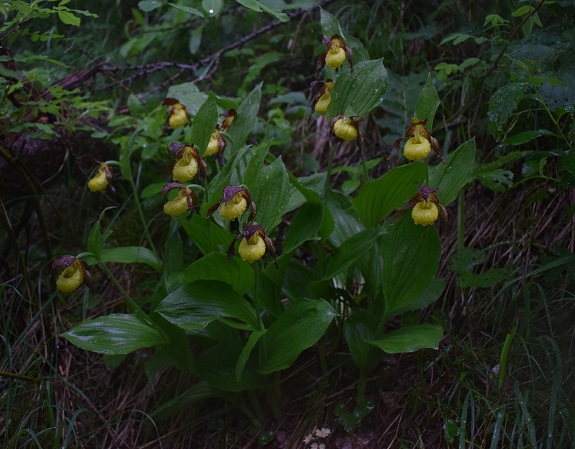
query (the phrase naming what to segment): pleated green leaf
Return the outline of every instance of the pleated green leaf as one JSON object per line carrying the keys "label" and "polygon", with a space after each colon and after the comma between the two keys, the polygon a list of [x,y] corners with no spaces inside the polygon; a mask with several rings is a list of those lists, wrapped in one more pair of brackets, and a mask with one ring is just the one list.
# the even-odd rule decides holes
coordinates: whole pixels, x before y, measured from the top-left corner
{"label": "pleated green leaf", "polygon": [[425,164],[416,162],[394,168],[375,180],[367,182],[360,190],[352,203],[355,211],[365,225],[369,227],[376,226],[393,212],[398,209],[406,206],[410,199],[417,194],[417,186],[423,184],[425,177]]}
{"label": "pleated green leaf", "polygon": [[441,326],[428,324],[418,324],[420,325],[407,326],[391,332],[387,334],[381,339],[374,341],[369,341],[368,343],[375,346],[388,353],[400,353],[413,352],[422,349],[428,348],[433,349],[437,349],[440,341],[443,337],[443,330]]}
{"label": "pleated green leaf", "polygon": [[342,72],[337,78],[335,87],[332,94],[332,99],[328,108],[328,115],[331,119],[343,112],[346,117],[355,116],[364,116],[382,102],[387,88],[387,72],[381,59],[360,62],[354,66],[354,72],[346,71]]}
{"label": "pleated green leaf", "polygon": [[476,148],[474,139],[470,139],[462,144],[452,153],[447,158],[446,165],[439,164],[431,171],[430,178],[430,185],[439,189],[437,194],[442,205],[446,206],[455,200],[458,196],[461,189],[473,179],[473,174],[475,159]]}
{"label": "pleated green leaf", "polygon": [[414,224],[409,212],[388,227],[389,233],[380,237],[383,260],[382,286],[388,313],[393,315],[397,311],[406,309],[412,304],[417,302],[435,276],[438,270],[441,251],[441,247],[437,231],[434,225],[424,227]]}
{"label": "pleated green leaf", "polygon": [[72,343],[82,349],[110,355],[127,354],[138,349],[167,343],[167,339],[158,327],[151,322],[131,314],[113,314],[84,322],[62,335]]}
{"label": "pleated green leaf", "polygon": [[259,355],[259,372],[265,374],[288,368],[293,364],[301,352],[315,344],[323,335],[336,314],[332,307],[324,300],[298,301],[288,309],[275,321],[270,326],[267,333],[258,341]]}
{"label": "pleated green leaf", "polygon": [[157,307],[155,311],[174,324],[186,330],[193,330],[202,329],[216,319],[222,319],[230,326],[242,329],[251,330],[260,329],[260,324],[253,307],[228,284],[218,281],[210,281],[204,280],[185,284],[168,295]]}
{"label": "pleated green leaf", "polygon": [[221,281],[229,285],[240,295],[242,295],[253,287],[254,277],[254,272],[251,266],[246,262],[237,257],[229,260],[225,254],[220,252],[215,252],[206,255],[193,263],[186,268],[184,274],[184,282],[188,283],[203,280]]}

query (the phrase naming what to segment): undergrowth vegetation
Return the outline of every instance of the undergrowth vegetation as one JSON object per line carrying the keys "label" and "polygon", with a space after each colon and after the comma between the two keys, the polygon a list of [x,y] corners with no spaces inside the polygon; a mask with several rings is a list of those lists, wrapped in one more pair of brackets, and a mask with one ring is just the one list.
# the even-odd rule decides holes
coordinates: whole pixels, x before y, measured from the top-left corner
{"label": "undergrowth vegetation", "polygon": [[5,448],[262,447],[314,448],[569,448],[575,445],[574,375],[575,179],[575,31],[568,1],[454,1],[297,2],[238,0],[98,2],[18,0],[0,3],[3,22],[0,31],[0,155],[1,293],[0,440]]}

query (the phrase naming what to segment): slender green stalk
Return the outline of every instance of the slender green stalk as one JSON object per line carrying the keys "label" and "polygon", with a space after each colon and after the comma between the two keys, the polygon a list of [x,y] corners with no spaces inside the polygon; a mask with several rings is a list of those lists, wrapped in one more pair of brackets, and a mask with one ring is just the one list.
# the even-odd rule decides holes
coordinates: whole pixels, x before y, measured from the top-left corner
{"label": "slender green stalk", "polygon": [[156,257],[160,257],[159,256],[158,252],[154,245],[152,237],[149,231],[149,227],[144,215],[140,200],[139,199],[139,195],[137,187],[133,179],[130,177],[129,181],[133,194],[136,207],[138,214],[143,226],[144,232],[149,242],[149,244]]}
{"label": "slender green stalk", "polygon": [[360,370],[357,389],[357,399],[361,399],[365,397],[366,387],[366,379],[367,375],[366,370],[361,367],[360,366]]}
{"label": "slender green stalk", "polygon": [[570,143],[570,142],[559,125],[559,124],[548,107],[546,103],[540,94],[538,89],[532,83],[535,93],[550,119],[570,150],[573,150],[573,148]]}
{"label": "slender green stalk", "polygon": [[325,182],[324,191],[326,194],[330,189],[330,183],[333,160],[336,146],[336,142],[331,147],[328,161],[328,165],[326,174],[326,178]]}
{"label": "slender green stalk", "polygon": [[458,250],[464,249],[465,243],[465,188],[462,188],[459,193],[458,200],[457,225],[457,244]]}
{"label": "slender green stalk", "polygon": [[129,307],[138,315],[148,318],[146,314],[141,308],[125,290],[123,287],[106,265],[100,262],[99,265],[105,272],[110,279],[118,289],[124,298]]}
{"label": "slender green stalk", "polygon": [[260,287],[261,269],[261,265],[258,260],[255,265],[254,288],[253,296],[254,308],[256,312],[256,319],[259,324],[261,319],[260,300]]}
{"label": "slender green stalk", "polygon": [[429,186],[430,181],[429,172],[429,165],[428,158],[426,158],[424,159],[425,167],[425,171],[426,177],[425,182],[425,186]]}
{"label": "slender green stalk", "polygon": [[280,380],[280,372],[276,372],[272,374],[272,379],[273,383],[267,383],[265,390],[267,402],[273,414],[275,419],[279,421],[281,418],[281,409],[279,405],[280,391],[279,378]]}

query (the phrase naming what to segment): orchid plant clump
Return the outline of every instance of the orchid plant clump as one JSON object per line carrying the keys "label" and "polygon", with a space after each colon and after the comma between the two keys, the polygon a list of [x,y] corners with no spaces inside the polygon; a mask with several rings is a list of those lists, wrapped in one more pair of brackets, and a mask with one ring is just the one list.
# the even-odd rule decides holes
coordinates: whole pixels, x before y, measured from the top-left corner
{"label": "orchid plant clump", "polygon": [[[158,284],[148,299],[136,301],[117,283],[130,310],[82,322],[64,333],[65,338],[84,349],[117,356],[144,348],[154,347],[150,370],[172,365],[193,373],[215,393],[265,389],[279,401],[271,379],[291,367],[304,351],[320,342],[324,347],[318,356],[325,370],[330,363],[330,341],[323,338],[330,327],[345,338],[348,355],[359,368],[358,396],[365,396],[367,375],[379,362],[383,353],[398,353],[438,347],[444,331],[439,323],[412,322],[396,329],[387,326],[392,318],[423,308],[441,296],[445,282],[437,276],[441,245],[435,224],[440,216],[443,233],[448,227],[446,206],[454,201],[469,179],[475,151],[471,140],[445,157],[431,130],[440,99],[430,77],[425,85],[404,138],[409,138],[403,150],[407,160],[376,179],[366,179],[353,197],[332,187],[333,153],[338,145],[366,146],[362,127],[382,101],[387,85],[387,73],[381,59],[370,59],[361,42],[343,32],[337,19],[322,9],[321,22],[325,52],[318,57],[316,80],[312,86],[311,115],[326,115],[331,124],[331,157],[327,169],[306,177],[296,177],[271,150],[273,141],[246,144],[256,122],[263,92],[259,84],[234,108],[211,92],[200,92],[194,83],[171,86],[164,104],[168,107],[165,131],[179,137],[166,150],[165,167],[172,165],[168,179],[145,188],[146,198],[164,198],[163,211],[170,232],[161,239],[149,233],[146,245],[114,248],[106,244],[110,232],[102,229],[105,210],[90,232],[87,253],[55,262],[54,270],[65,268],[55,286],[65,294],[76,290],[87,280],[89,266],[105,267],[110,262],[144,263],[157,272]],[[142,192],[137,191],[131,169],[138,139],[126,140],[118,160],[119,176],[131,182],[138,211]],[[107,189],[113,172],[103,163],[87,187],[93,191]],[[198,256],[189,261],[182,252],[182,239],[189,239]],[[432,167],[427,163],[431,149],[443,162]],[[391,150],[392,157],[398,151],[402,137]],[[279,415],[279,406],[269,405]],[[141,212],[143,227],[149,229]]]}

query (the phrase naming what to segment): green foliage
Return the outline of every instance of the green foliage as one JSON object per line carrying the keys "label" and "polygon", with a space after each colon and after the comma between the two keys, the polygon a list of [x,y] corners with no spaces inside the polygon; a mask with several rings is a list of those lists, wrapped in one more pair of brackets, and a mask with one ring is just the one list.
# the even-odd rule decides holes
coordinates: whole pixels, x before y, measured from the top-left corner
{"label": "green foliage", "polygon": [[[70,1],[4,3],[0,62],[1,132],[33,139],[67,138],[81,131],[110,147],[111,187],[101,193],[73,198],[75,220],[86,213],[92,226],[84,234],[80,255],[94,281],[91,291],[85,290],[81,311],[63,320],[65,339],[82,349],[112,356],[146,354],[146,372],[150,378],[170,366],[193,376],[193,387],[156,408],[152,416],[169,417],[206,398],[223,397],[251,417],[245,399],[256,405],[256,390],[264,390],[271,409],[277,409],[282,379],[301,375],[300,362],[312,359],[326,377],[335,372],[357,379],[357,401],[337,406],[338,423],[352,433],[373,409],[366,378],[387,355],[439,349],[445,331],[453,334],[452,310],[421,311],[446,296],[450,284],[458,297],[496,286],[506,290],[532,276],[572,266],[572,256],[563,254],[539,269],[487,268],[490,248],[467,248],[464,210],[467,188],[475,182],[499,194],[534,179],[549,182],[553,189],[575,183],[575,114],[570,61],[573,27],[553,24],[566,8],[561,4],[508,4],[487,12],[480,4],[468,12],[474,23],[462,23],[466,15],[443,17],[452,0],[406,12],[380,1],[370,5],[343,5],[336,15],[321,9],[312,33],[302,32],[296,7],[313,7],[313,2],[203,1],[189,6],[184,2],[142,1],[128,13],[107,5],[95,6],[95,13],[72,8]],[[518,431],[507,440],[538,446],[530,393],[515,381],[514,346],[518,340],[515,325],[494,336],[499,364],[496,390],[518,405],[492,404],[471,390],[453,396],[453,413],[444,413],[444,440],[462,447],[472,440],[475,426],[467,424],[477,409],[493,415],[487,427],[496,448],[508,427]],[[446,162],[430,165],[437,159],[410,162],[387,155],[401,149],[410,118],[422,120]],[[350,49],[338,70],[313,64],[334,34]],[[312,110],[315,78],[336,82],[324,121]],[[341,115],[358,119],[358,138],[344,143],[323,126]],[[174,186],[172,166],[185,160],[178,148],[192,144],[197,173]],[[431,205],[440,215],[436,222],[422,227],[413,220],[412,209],[425,201],[421,188],[429,188]],[[98,317],[92,304],[105,303],[103,283],[113,283],[128,310],[122,314],[106,306]],[[73,57],[52,44],[59,39],[70,45],[69,32],[87,54]],[[163,204],[175,200],[184,194],[184,212],[173,218],[161,213]],[[442,241],[436,223],[443,234],[457,232],[457,249],[444,248],[449,263],[442,263]],[[190,121],[172,130],[167,117],[177,113],[176,102],[184,106]],[[553,372],[549,399],[559,408],[562,378]],[[237,200],[247,203],[235,219],[228,220],[222,209]],[[69,71],[93,57],[97,75]],[[218,132],[222,157],[204,154]],[[133,285],[113,274],[118,264],[136,279]],[[82,28],[107,34],[85,45]],[[80,171],[101,161],[90,155],[78,158]],[[280,23],[284,24],[266,41],[249,42]],[[556,412],[550,413],[547,429],[552,434],[559,425]],[[382,25],[373,12],[388,7],[388,22]],[[570,436],[547,436],[547,447]],[[43,191],[29,176],[32,194]],[[231,108],[238,112],[232,122],[224,116]],[[329,153],[320,147],[331,133]],[[445,355],[433,352],[434,366]],[[231,187],[240,197],[225,198]],[[456,384],[466,383],[464,371]],[[51,251],[39,252],[47,260]],[[102,16],[107,22],[91,23]]]}

